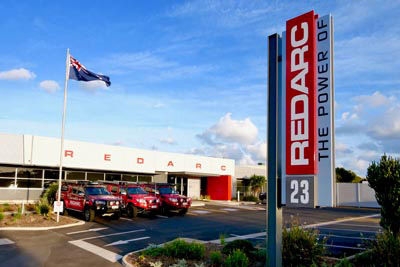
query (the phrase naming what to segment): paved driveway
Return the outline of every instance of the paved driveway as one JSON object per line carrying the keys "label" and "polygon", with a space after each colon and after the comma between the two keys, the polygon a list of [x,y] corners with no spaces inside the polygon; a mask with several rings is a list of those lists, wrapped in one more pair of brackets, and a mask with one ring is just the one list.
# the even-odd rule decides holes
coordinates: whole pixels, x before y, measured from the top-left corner
{"label": "paved driveway", "polygon": [[[173,215],[168,217],[160,216],[155,218],[141,217],[132,219],[122,218],[118,221],[100,218],[95,221],[76,227],[42,231],[0,231],[0,266],[120,266],[122,257],[130,252],[140,250],[151,244],[160,244],[181,237],[218,242],[223,234],[226,241],[241,238],[249,239],[259,246],[266,246],[266,211],[264,205],[224,205],[212,203],[204,206],[193,207],[186,216]],[[289,226],[294,219],[307,227],[317,229],[322,237],[328,237],[327,247],[336,255],[349,254],[365,249],[364,241],[373,240],[377,231],[380,231],[378,210],[342,209],[294,209],[284,208],[283,217],[285,225]]]}

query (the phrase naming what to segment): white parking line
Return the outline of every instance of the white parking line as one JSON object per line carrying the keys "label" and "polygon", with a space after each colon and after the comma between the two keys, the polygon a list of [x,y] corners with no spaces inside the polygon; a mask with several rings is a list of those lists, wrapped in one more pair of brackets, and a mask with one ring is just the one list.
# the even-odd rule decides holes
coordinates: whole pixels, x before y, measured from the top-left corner
{"label": "white parking line", "polygon": [[0,245],[8,245],[16,243],[11,240],[6,238],[0,238]]}
{"label": "white parking line", "polygon": [[70,241],[68,242],[83,249],[101,257],[111,262],[116,262],[122,258],[124,256],[122,256],[118,254],[102,248],[84,241],[82,240],[73,240],[75,241]]}
{"label": "white parking line", "polygon": [[316,228],[320,226],[330,225],[334,224],[338,224],[344,222],[359,220],[367,218],[376,217],[380,216],[380,214],[375,214],[371,215],[358,217],[353,217],[339,220],[331,221],[320,223],[312,224],[301,227],[305,229],[312,228]]}
{"label": "white parking line", "polygon": [[358,227],[373,228],[377,228],[381,229],[382,228],[378,223],[376,226],[361,224],[357,224],[345,223],[341,223],[337,225],[344,226],[351,226]]}
{"label": "white parking line", "polygon": [[107,227],[103,228],[94,228],[86,230],[79,231],[67,233],[67,235],[71,235],[76,234],[88,232],[94,232],[104,230],[109,228]]}
{"label": "white parking line", "polygon": [[110,246],[121,245],[128,244],[130,242],[142,240],[151,238],[149,237],[139,237],[141,238],[137,238],[126,240],[121,240],[105,245],[105,247]]}
{"label": "white parking line", "polygon": [[366,250],[366,248],[358,247],[341,246],[339,245],[328,245],[326,244],[323,246],[328,247],[338,248],[349,249],[364,250]]}
{"label": "white parking line", "polygon": [[[267,232],[259,232],[261,233],[257,233],[245,235],[233,235],[233,237],[227,238],[224,239],[225,242],[230,242],[239,239],[251,239],[261,237],[261,236],[266,237]],[[220,244],[221,240],[219,239],[217,239],[215,240],[208,241],[211,243],[218,244]]]}
{"label": "white parking line", "polygon": [[206,214],[210,213],[210,211],[202,210],[191,210],[191,213]]}
{"label": "white parking line", "polygon": [[121,235],[129,233],[133,233],[138,232],[146,231],[146,229],[140,229],[136,230],[129,231],[123,232],[121,232],[110,234],[97,236],[91,237],[80,239],[81,240],[87,240],[101,238],[110,236]]}
{"label": "white parking line", "polygon": [[239,209],[229,208],[224,208],[220,210],[229,211],[236,211]]}
{"label": "white parking line", "polygon": [[319,234],[319,236],[333,237],[337,237],[343,239],[352,239],[369,240],[376,240],[376,238],[369,238],[363,237],[347,236],[338,235],[326,234]]}
{"label": "white parking line", "polygon": [[[111,236],[121,235],[125,234],[145,231],[145,229],[137,229],[139,230],[135,230],[110,234],[91,237],[84,238],[79,240],[69,241],[69,243],[70,243],[92,253],[104,258],[109,261],[111,262],[115,262],[121,259],[123,256],[100,247],[92,244],[85,241],[83,240],[88,240],[101,238]],[[126,241],[121,240],[119,241],[113,243],[117,244],[121,244]],[[144,237],[146,238],[138,238],[138,240],[147,238],[149,237]],[[133,241],[133,239],[131,240],[125,240],[128,242]],[[109,246],[113,244],[109,244],[105,246]],[[95,229],[99,229],[101,228],[97,228]]]}
{"label": "white parking line", "polygon": [[319,227],[318,230],[321,230],[340,231],[352,232],[363,233],[373,234],[378,232],[380,231],[369,231],[361,230],[347,229],[335,228],[323,227]]}
{"label": "white parking line", "polygon": [[[321,223],[313,224],[304,226],[301,228],[307,229],[312,228],[316,228],[320,226],[323,226],[337,224],[344,222],[353,221],[367,218],[380,216],[380,214],[375,214],[366,216],[359,217],[355,217],[338,220],[334,221],[330,221]],[[267,233],[265,232],[259,232],[261,233],[257,233],[245,235],[233,235],[233,237],[227,238],[226,237],[225,242],[229,242],[233,241],[237,239],[249,239],[262,237],[266,237]],[[219,244],[220,243],[220,239],[215,239],[217,240],[212,240],[208,242]],[[362,231],[365,232],[367,231]]]}

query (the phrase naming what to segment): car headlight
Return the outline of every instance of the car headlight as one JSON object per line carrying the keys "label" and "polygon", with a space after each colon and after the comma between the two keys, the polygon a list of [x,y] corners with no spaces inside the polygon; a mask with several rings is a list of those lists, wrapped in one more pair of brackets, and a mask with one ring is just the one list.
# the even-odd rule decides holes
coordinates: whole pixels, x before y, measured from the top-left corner
{"label": "car headlight", "polygon": [[112,206],[117,205],[119,205],[119,201],[110,201],[110,205]]}
{"label": "car headlight", "polygon": [[104,205],[107,203],[105,201],[101,200],[96,200],[95,203],[97,205]]}
{"label": "car headlight", "polygon": [[144,199],[137,199],[137,202],[140,203],[145,204],[146,202],[146,200]]}
{"label": "car headlight", "polygon": [[178,202],[178,199],[176,198],[170,198],[168,199],[172,202]]}

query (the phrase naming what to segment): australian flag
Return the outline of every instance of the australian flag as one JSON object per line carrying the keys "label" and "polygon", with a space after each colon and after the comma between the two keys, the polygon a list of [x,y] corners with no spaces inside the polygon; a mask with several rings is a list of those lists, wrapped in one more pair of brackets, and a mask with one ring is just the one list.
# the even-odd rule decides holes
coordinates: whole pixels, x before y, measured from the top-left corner
{"label": "australian flag", "polygon": [[110,78],[107,76],[94,73],[86,69],[81,63],[71,56],[70,57],[70,66],[69,79],[73,79],[79,81],[88,81],[99,80],[105,82],[105,83],[107,87],[111,85]]}

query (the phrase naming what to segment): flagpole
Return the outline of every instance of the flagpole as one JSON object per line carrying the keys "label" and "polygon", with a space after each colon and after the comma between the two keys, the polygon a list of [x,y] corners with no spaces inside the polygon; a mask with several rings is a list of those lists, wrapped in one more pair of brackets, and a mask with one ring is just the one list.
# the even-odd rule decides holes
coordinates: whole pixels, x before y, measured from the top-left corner
{"label": "flagpole", "polygon": [[[67,96],[67,89],[68,85],[69,73],[70,68],[69,67],[70,63],[70,59],[69,48],[67,48],[66,65],[66,71],[64,87],[64,96],[63,107],[62,118],[61,139],[60,151],[59,170],[58,193],[57,201],[59,205],[60,204],[61,198],[61,192],[62,172],[63,160],[64,142],[64,138],[65,120],[66,116]],[[60,212],[61,211],[57,210],[57,224],[59,221],[59,216]]]}

